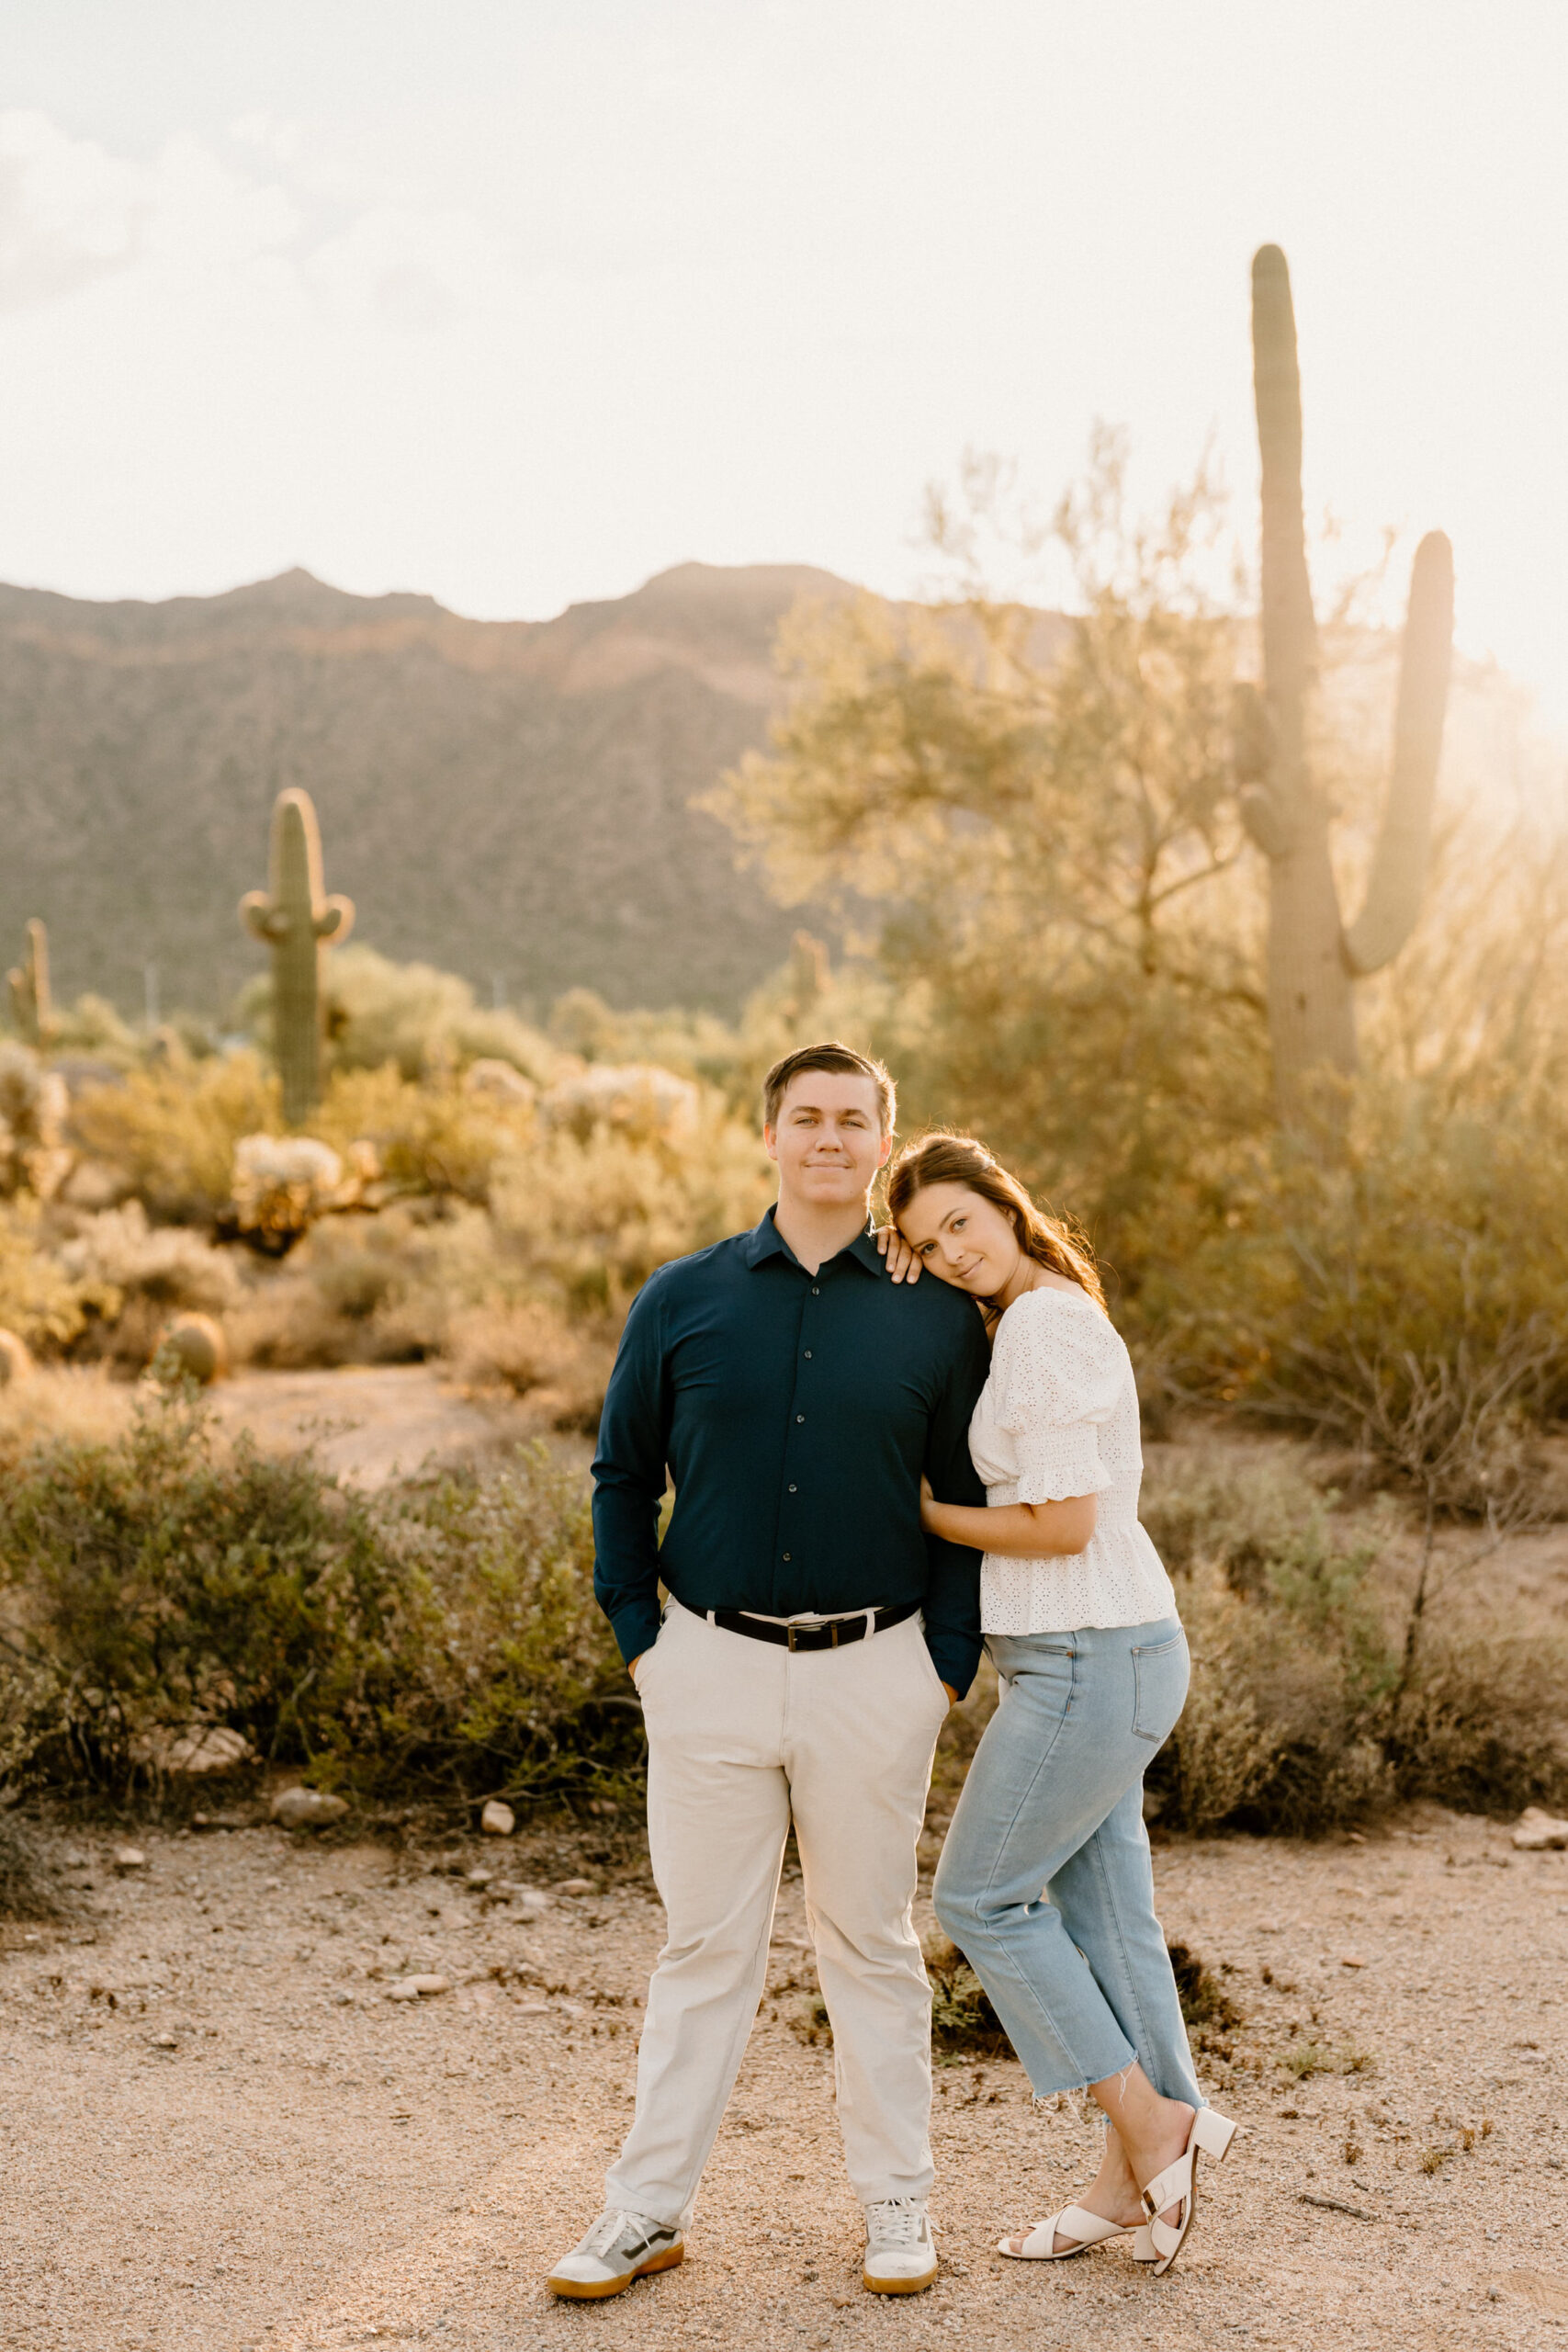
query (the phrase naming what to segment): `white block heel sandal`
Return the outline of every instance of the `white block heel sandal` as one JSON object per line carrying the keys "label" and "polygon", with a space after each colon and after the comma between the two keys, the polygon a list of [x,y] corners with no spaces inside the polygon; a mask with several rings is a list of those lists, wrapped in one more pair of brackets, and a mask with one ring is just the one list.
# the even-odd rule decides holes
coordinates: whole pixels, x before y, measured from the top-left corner
{"label": "white block heel sandal", "polygon": [[[1197,2207],[1197,2159],[1200,2150],[1218,2162],[1225,2158],[1235,2134],[1236,2125],[1210,2107],[1196,2111],[1185,2153],[1146,2185],[1142,2192],[1150,2245],[1155,2257],[1153,2276],[1164,2276],[1175,2261],[1190,2229]],[[1177,2223],[1167,2223],[1159,2216],[1172,2205],[1179,2209]]]}

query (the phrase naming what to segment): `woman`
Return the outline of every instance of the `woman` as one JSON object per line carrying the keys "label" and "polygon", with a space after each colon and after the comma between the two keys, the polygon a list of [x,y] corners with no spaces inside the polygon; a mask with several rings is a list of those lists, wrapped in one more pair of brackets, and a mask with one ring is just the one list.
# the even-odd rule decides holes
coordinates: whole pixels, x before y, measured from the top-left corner
{"label": "woman", "polygon": [[1169,1579],[1136,1515],[1142,1468],[1137,1397],[1128,1351],[1109,1320],[1093,1255],[974,1139],[939,1133],[905,1148],[888,1181],[890,1214],[911,1258],[891,1250],[894,1276],[924,1269],[976,1298],[994,1333],[992,1369],[970,1425],[971,1454],[987,1489],[987,1509],[944,1504],[926,1490],[923,1521],[930,1532],[982,1550],[982,1624],[1000,1683],[1000,1703],[979,1745],[945,1844],[933,1892],[938,1918],[977,1973],[1040,2098],[1086,2086],[1108,2120],[1103,2162],[1085,2199],[999,2245],[1011,2257],[1059,2260],[1133,2230],[1134,2255],[1164,2273],[1175,2259],[1193,2220],[1198,2152],[1224,2157],[1235,2128],[1202,2103],[1155,1898],[1142,1804],[1144,1772],[1179,1718],[1189,1685],[1189,1657]]}

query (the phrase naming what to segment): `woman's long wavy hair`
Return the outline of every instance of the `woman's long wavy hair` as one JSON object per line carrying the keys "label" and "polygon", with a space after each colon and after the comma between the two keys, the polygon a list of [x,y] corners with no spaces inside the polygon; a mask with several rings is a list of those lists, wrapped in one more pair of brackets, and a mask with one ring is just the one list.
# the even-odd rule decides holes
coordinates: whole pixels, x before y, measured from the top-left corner
{"label": "woman's long wavy hair", "polygon": [[903,1147],[890,1170],[887,1184],[888,1210],[896,1225],[919,1192],[939,1183],[958,1183],[986,1199],[1008,1216],[1022,1250],[1034,1261],[1077,1283],[1103,1312],[1108,1310],[1096,1259],[1087,1238],[1064,1219],[1039,1208],[1024,1187],[976,1138],[949,1131],[933,1131]]}

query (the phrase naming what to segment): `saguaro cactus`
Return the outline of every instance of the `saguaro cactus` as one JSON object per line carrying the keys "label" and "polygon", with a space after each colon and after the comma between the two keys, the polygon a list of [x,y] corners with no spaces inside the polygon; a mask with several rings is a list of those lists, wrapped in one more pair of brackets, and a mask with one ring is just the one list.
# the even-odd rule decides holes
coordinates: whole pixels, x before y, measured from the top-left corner
{"label": "saguaro cactus", "polygon": [[1352,982],[1387,965],[1404,944],[1418,916],[1426,883],[1434,790],[1444,723],[1451,656],[1453,586],[1451,546],[1442,532],[1428,533],[1416,551],[1402,650],[1390,788],[1361,912],[1347,929],[1342,921],[1329,854],[1329,807],[1310,772],[1307,719],[1317,674],[1317,639],[1306,560],[1302,489],[1302,409],[1295,326],[1286,257],[1272,244],[1257,252],[1252,270],[1252,317],[1256,403],[1262,463],[1261,586],[1264,695],[1243,703],[1238,744],[1242,812],[1251,835],[1269,858],[1268,1001],[1278,1102],[1287,1125],[1300,1119],[1314,1072],[1351,1076],[1358,1063]]}
{"label": "saguaro cactus", "polygon": [[319,1093],[321,1026],[320,978],[322,949],[329,940],[340,944],[352,928],[355,908],[346,897],[323,897],[320,833],[313,805],[305,791],[294,787],[279,793],[274,808],[270,846],[270,889],[246,894],[240,905],[241,918],[254,935],[271,947],[273,958],[273,1026],[287,1125],[303,1125]]}
{"label": "saguaro cactus", "polygon": [[14,1020],[19,1037],[36,1048],[47,1045],[52,1027],[47,927],[40,919],[31,919],[26,926],[27,946],[21,965],[11,968],[7,976]]}

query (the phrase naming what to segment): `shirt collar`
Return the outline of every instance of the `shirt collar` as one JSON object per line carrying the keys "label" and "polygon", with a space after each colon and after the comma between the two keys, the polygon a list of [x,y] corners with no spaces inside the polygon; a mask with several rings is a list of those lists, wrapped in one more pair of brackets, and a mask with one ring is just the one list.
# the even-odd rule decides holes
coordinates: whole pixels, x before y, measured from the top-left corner
{"label": "shirt collar", "polygon": [[[748,1266],[753,1269],[773,1257],[781,1257],[798,1267],[799,1261],[777,1229],[773,1208],[770,1207],[757,1226],[742,1238],[742,1254]],[[838,1256],[852,1258],[874,1276],[881,1277],[886,1271],[885,1262],[877,1248],[870,1224]]]}

